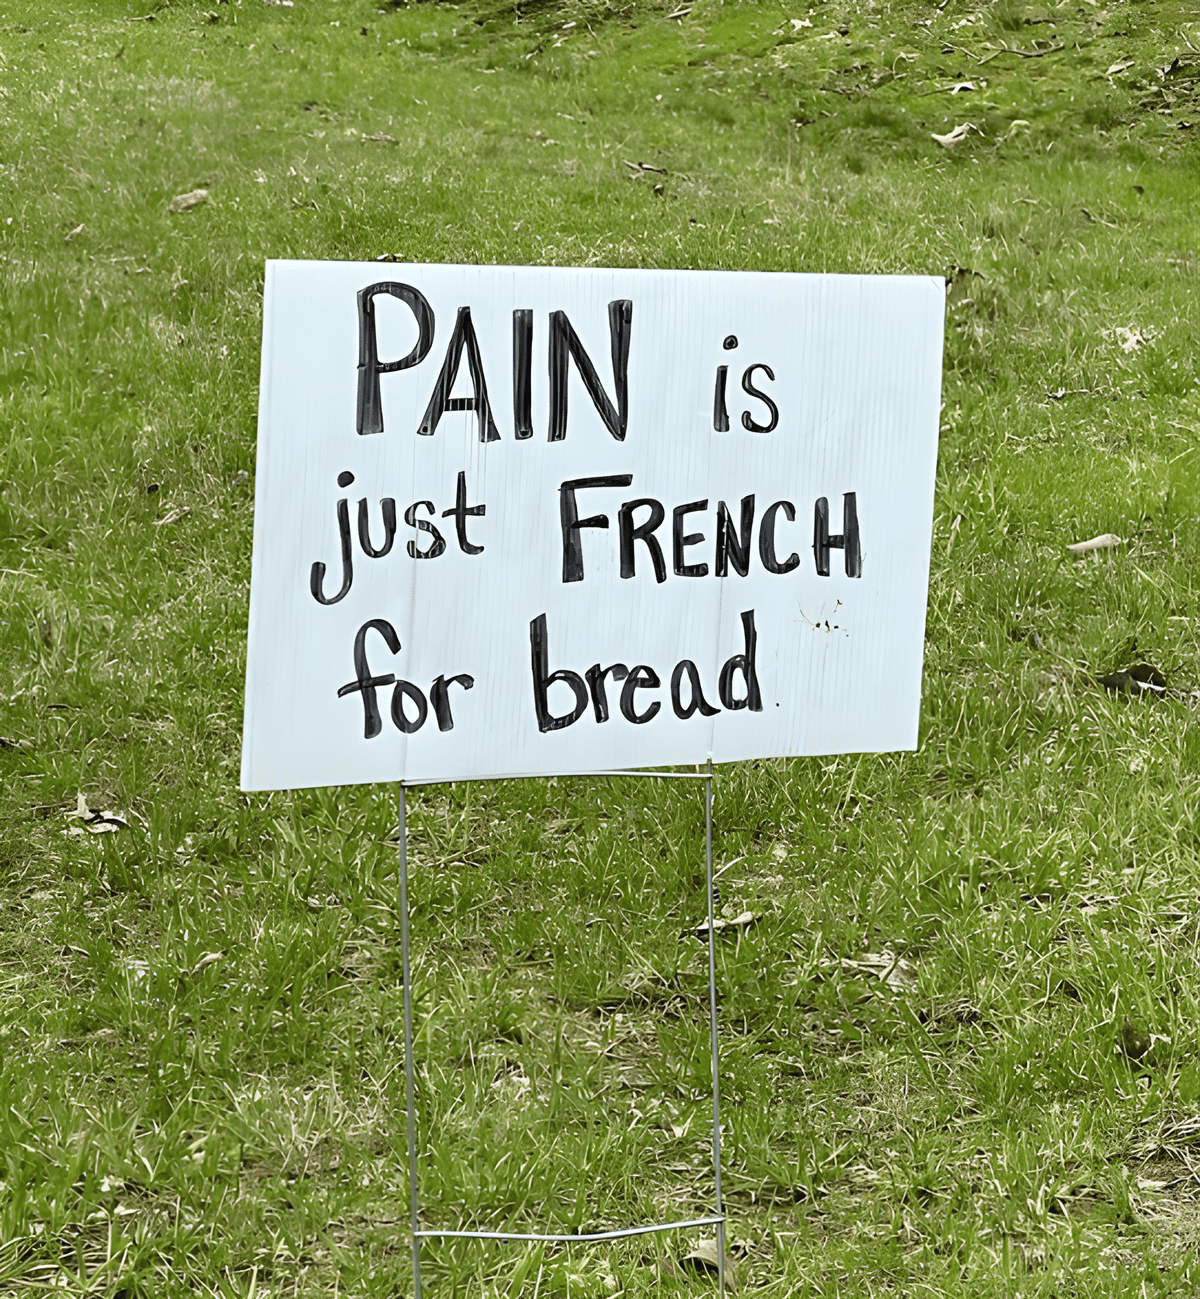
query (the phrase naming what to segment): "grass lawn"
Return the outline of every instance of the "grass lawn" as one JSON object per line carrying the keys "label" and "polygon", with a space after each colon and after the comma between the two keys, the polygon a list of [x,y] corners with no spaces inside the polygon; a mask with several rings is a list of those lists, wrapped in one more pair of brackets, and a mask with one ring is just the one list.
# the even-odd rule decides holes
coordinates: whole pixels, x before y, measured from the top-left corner
{"label": "grass lawn", "polygon": [[[718,950],[729,1228],[740,1286],[774,1296],[1114,1296],[1188,1293],[1200,1280],[1200,754],[1198,661],[1200,20],[1189,4],[831,0],[810,4],[331,0],[0,0],[0,1224],[0,1289],[121,1296],[400,1295],[410,1286],[394,786],[245,797],[237,789],[264,258],[291,257],[946,274],[948,282],[945,383],[920,749],[910,754],[747,764],[718,773],[714,841],[724,911],[762,916]],[[579,778],[416,790],[409,795],[422,1197],[431,1225],[586,1231],[702,1212],[710,1205],[706,950],[685,932],[703,916],[703,801],[697,785]],[[712,1285],[658,1266],[690,1244],[666,1236],[601,1249],[430,1244],[425,1289],[436,1296],[680,1294]],[[1145,662],[1163,674],[1166,691],[1108,690],[1097,680]],[[1105,532],[1120,546],[1077,557],[1066,546]],[[172,213],[171,199],[200,188],[207,201]],[[77,811],[127,820],[100,834]]]}

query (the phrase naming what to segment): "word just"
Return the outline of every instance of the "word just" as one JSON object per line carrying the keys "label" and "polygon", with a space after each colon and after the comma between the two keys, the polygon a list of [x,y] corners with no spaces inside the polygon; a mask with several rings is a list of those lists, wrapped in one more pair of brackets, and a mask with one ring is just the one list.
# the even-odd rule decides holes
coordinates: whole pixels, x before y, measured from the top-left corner
{"label": "word just", "polygon": [[[356,427],[361,436],[384,431],[380,376],[417,367],[428,357],[435,339],[435,315],[427,298],[414,286],[392,281],[373,284],[357,292],[359,339]],[[628,371],[633,309],[633,300],[619,299],[608,303],[608,315],[613,395],[607,394],[595,365],[564,310],[549,312],[547,346],[549,386],[548,441],[564,441],[567,432],[569,367],[573,361],[584,387],[608,432],[619,442],[625,439],[629,420]],[[431,437],[447,411],[474,411],[480,442],[500,440],[470,306],[459,307],[447,348],[417,433]],[[512,311],[513,432],[517,441],[533,438],[532,371],[535,314],[529,308]],[[409,308],[417,325],[418,339],[408,354],[394,360],[379,360],[375,299],[380,295],[393,296]],[[759,373],[772,383],[776,378],[770,366],[756,361],[742,370],[741,390],[762,404],[763,421],[747,410],[740,415],[743,428],[754,433],[770,433],[779,423],[778,405],[759,385]],[[727,395],[729,365],[716,367],[713,402],[713,429],[723,433],[730,429]],[[465,353],[472,392],[471,397],[450,397]],[[722,348],[729,353],[738,347],[738,338],[731,333],[724,338]]]}

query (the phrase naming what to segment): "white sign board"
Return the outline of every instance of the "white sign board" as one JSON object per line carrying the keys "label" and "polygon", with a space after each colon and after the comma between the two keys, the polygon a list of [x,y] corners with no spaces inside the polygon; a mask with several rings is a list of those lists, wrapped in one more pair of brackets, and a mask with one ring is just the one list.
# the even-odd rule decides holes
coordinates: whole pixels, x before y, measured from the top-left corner
{"label": "white sign board", "polygon": [[940,393],[944,291],[941,279],[710,272],[276,262],[267,263],[242,788],[255,790],[349,783],[577,772],[758,757],[914,748],[917,737]]}

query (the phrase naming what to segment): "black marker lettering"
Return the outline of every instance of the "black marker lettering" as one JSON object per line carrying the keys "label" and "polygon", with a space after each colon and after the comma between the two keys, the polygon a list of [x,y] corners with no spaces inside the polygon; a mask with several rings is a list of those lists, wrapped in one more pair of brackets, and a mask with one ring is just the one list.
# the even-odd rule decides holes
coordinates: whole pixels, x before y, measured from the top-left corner
{"label": "black marker lettering", "polygon": [[313,563],[310,572],[310,591],[314,599],[323,606],[338,603],[349,592],[353,578],[351,542],[348,506],[347,500],[343,498],[337,502],[336,511],[339,531],[343,572],[342,584],[337,594],[332,597],[326,597],[323,593],[323,585],[327,567],[324,562],[318,561]]}
{"label": "black marker lettering", "polygon": [[432,501],[425,500],[416,502],[409,506],[404,515],[405,523],[431,535],[432,539],[429,550],[422,552],[418,549],[416,539],[411,539],[407,544],[407,552],[412,559],[431,559],[439,557],[446,550],[446,542],[439,529],[430,521],[417,517],[416,512],[419,507],[423,507],[432,516],[436,513]]}
{"label": "black marker lettering", "polygon": [[365,652],[365,641],[368,631],[375,630],[381,635],[393,655],[399,652],[401,644],[392,625],[383,619],[372,619],[363,624],[356,634],[353,652],[356,680],[340,687],[337,692],[339,699],[355,692],[361,692],[364,711],[364,738],[370,739],[378,735],[383,727],[378,707],[376,692],[378,687],[390,684],[396,679],[393,673],[376,676],[371,675]]}
{"label": "black marker lettering", "polygon": [[482,516],[486,514],[486,506],[482,504],[468,507],[465,471],[458,471],[455,506],[442,512],[442,518],[455,516],[457,536],[460,548],[465,554],[476,555],[483,552],[484,547],[471,544],[467,538],[466,521],[467,516]]}
{"label": "black marker lettering", "polygon": [[[756,632],[754,622],[754,610],[741,613],[745,644],[745,653],[733,655],[723,666],[719,680],[719,695],[721,703],[726,709],[735,711],[747,708],[754,712],[762,711],[761,693],[756,672]],[[746,699],[736,699],[733,692],[734,672],[741,672],[746,683]]]}
{"label": "black marker lettering", "polygon": [[[649,498],[642,498],[623,504],[620,508],[618,516],[618,528],[620,544],[620,573],[622,578],[632,578],[635,574],[634,543],[640,540],[647,546],[655,572],[656,583],[666,582],[666,568],[661,548],[653,533],[662,523],[665,517],[665,510],[659,501]],[[633,521],[633,512],[643,506],[651,509],[647,521],[635,527]]]}
{"label": "black marker lettering", "polygon": [[775,525],[777,512],[782,509],[788,522],[795,521],[795,508],[791,502],[785,500],[773,503],[765,511],[760,525],[759,542],[759,551],[761,562],[767,571],[774,574],[785,574],[796,568],[800,562],[799,555],[794,551],[782,564],[778,559],[775,547]]}
{"label": "black marker lettering", "polygon": [[563,548],[562,581],[566,583],[582,581],[584,576],[582,544],[579,533],[582,528],[608,529],[609,523],[607,515],[598,515],[580,520],[575,492],[585,488],[608,487],[629,487],[633,480],[631,474],[593,477],[564,481],[560,487],[560,518]]}
{"label": "black marker lettering", "polygon": [[813,548],[817,574],[823,576],[830,576],[830,559],[829,552],[831,548],[842,548],[844,552],[844,565],[847,576],[860,579],[862,572],[862,557],[859,527],[856,505],[856,492],[843,494],[843,534],[833,535],[829,534],[829,515],[827,498],[821,497],[815,502]]}
{"label": "black marker lettering", "polygon": [[747,576],[750,562],[752,527],[754,514],[755,496],[751,494],[741,499],[740,516],[740,536],[735,532],[732,519],[725,502],[720,500],[718,506],[715,567],[716,576],[723,577],[727,575],[729,564],[740,576]]}
{"label": "black marker lettering", "polygon": [[661,684],[657,673],[647,665],[638,665],[631,670],[622,688],[620,706],[623,716],[633,724],[643,724],[653,719],[661,709],[661,703],[655,700],[644,713],[639,714],[635,709],[634,691],[644,688],[656,688]]}
{"label": "black marker lettering", "polygon": [[[561,729],[571,725],[583,714],[588,702],[588,693],[582,678],[575,672],[564,669],[549,673],[546,615],[542,614],[530,622],[531,661],[535,707],[539,730],[543,733]],[[568,714],[556,717],[549,711],[548,696],[549,687],[556,682],[562,682],[570,687],[575,697],[575,708]]]}
{"label": "black marker lettering", "polygon": [[[477,337],[472,324],[470,308],[464,306],[459,309],[445,358],[428,405],[417,431],[421,435],[430,436],[435,433],[443,413],[455,410],[468,410],[476,413],[480,442],[495,442],[500,437],[492,415]],[[451,398],[464,348],[467,354],[468,368],[474,396],[467,398]]]}
{"label": "black marker lettering", "polygon": [[730,428],[726,396],[728,365],[722,365],[717,367],[714,391],[713,416],[713,426],[715,432],[727,432]]}
{"label": "black marker lettering", "polygon": [[[418,687],[405,680],[397,680],[392,697],[390,711],[393,722],[402,733],[409,734],[419,731],[427,718],[428,708],[424,695]],[[417,711],[416,719],[410,720],[407,716],[404,704],[405,698],[411,699]]]}
{"label": "black marker lettering", "polygon": [[768,365],[756,363],[747,368],[742,377],[741,386],[747,394],[760,400],[768,407],[770,414],[769,423],[765,425],[758,424],[748,412],[743,412],[741,419],[744,429],[758,433],[769,433],[779,424],[779,408],[769,396],[754,386],[753,375],[756,370],[762,370],[770,380],[774,381],[774,373]]}
{"label": "black marker lettering", "polygon": [[449,699],[449,685],[458,684],[465,690],[471,690],[474,685],[474,678],[466,674],[459,674],[448,678],[440,674],[433,683],[430,692],[430,698],[433,705],[439,730],[445,732],[453,729],[454,724]]}
{"label": "black marker lettering", "polygon": [[367,498],[361,498],[358,508],[358,536],[362,550],[370,558],[382,558],[389,554],[394,542],[397,525],[395,502],[393,498],[382,498],[381,503],[381,510],[384,526],[384,540],[381,548],[375,549],[372,545],[370,536]]}
{"label": "black marker lettering", "polygon": [[710,572],[707,563],[686,564],[684,552],[686,547],[704,542],[704,534],[700,533],[684,534],[685,515],[707,509],[708,501],[705,499],[674,507],[673,514],[672,538],[673,544],[673,570],[676,575],[691,577],[704,577]]}
{"label": "black marker lettering", "polygon": [[[677,664],[672,675],[671,684],[672,707],[677,717],[684,720],[690,718],[698,709],[702,716],[714,716],[721,710],[708,704],[703,694],[698,670],[693,661],[684,659]],[[682,705],[680,687],[685,674],[688,680],[690,689],[690,699],[686,706]]]}
{"label": "black marker lettering", "polygon": [[[426,298],[413,286],[392,282],[382,282],[370,286],[358,292],[359,347],[356,428],[360,436],[383,432],[383,423],[379,375],[412,367],[424,360],[432,344],[434,332],[434,314]],[[377,339],[374,309],[374,297],[382,293],[396,297],[408,305],[417,321],[418,339],[412,350],[403,358],[390,362],[379,362],[377,352]]]}
{"label": "black marker lettering", "polygon": [[519,440],[530,439],[533,435],[531,404],[531,372],[533,337],[533,311],[528,309],[513,310],[513,404],[515,437]]}
{"label": "black marker lettering", "polygon": [[597,724],[608,720],[610,715],[606,692],[605,678],[610,674],[616,682],[626,679],[629,673],[625,664],[617,663],[605,669],[598,662],[585,673],[590,692]]}
{"label": "black marker lettering", "polygon": [[616,402],[615,407],[605,392],[595,368],[564,311],[558,310],[550,313],[548,358],[550,389],[549,441],[562,441],[566,435],[568,407],[568,367],[570,358],[574,360],[585,388],[607,429],[617,441],[622,441],[626,433],[628,418],[628,363],[632,310],[632,300],[615,300],[608,305],[611,356]]}

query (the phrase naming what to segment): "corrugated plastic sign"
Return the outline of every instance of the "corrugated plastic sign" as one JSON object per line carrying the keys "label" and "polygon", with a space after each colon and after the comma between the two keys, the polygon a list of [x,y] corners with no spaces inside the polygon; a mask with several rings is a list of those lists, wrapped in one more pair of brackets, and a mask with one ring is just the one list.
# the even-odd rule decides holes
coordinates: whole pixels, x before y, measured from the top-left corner
{"label": "corrugated plastic sign", "polygon": [[917,739],[941,375],[944,293],[940,278],[270,261],[266,278],[242,788],[253,790],[364,782],[577,772],[775,756],[914,748]]}

